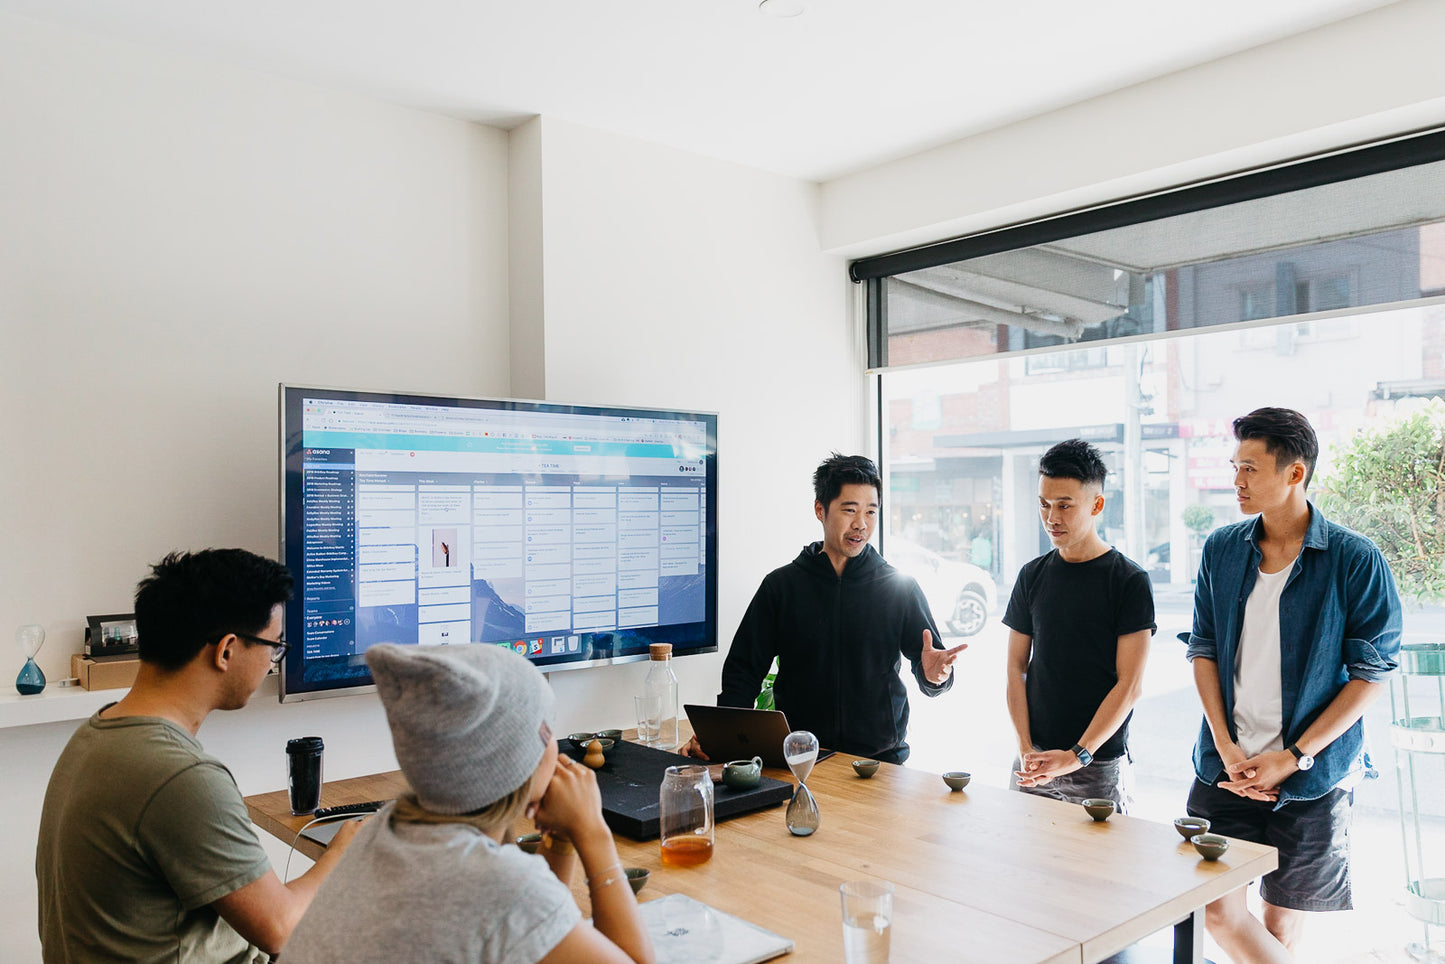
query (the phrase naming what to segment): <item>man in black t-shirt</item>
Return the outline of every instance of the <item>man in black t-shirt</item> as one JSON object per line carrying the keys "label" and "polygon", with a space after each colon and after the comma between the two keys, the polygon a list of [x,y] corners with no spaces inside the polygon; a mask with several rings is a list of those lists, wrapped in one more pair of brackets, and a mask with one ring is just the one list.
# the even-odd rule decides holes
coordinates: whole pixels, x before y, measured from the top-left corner
{"label": "man in black t-shirt", "polygon": [[1097,449],[1080,439],[1070,439],[1052,447],[1040,458],[1039,507],[1041,521],[1055,549],[1025,565],[1019,572],[1003,621],[1010,630],[1007,670],[1007,703],[1020,748],[1012,785],[1023,791],[1075,802],[1091,797],[1110,798],[1123,813],[1129,805],[1128,722],[1141,691],[1148,646],[1155,627],[1152,593],[1146,572],[1101,539],[1095,525],[1104,505],[1103,485],[1107,469]]}

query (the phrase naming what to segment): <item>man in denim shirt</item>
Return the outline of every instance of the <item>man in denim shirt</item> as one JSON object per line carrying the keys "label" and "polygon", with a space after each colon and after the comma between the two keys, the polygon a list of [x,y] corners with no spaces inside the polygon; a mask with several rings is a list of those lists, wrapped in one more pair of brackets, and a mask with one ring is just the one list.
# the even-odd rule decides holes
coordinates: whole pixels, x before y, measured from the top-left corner
{"label": "man in denim shirt", "polygon": [[1263,408],[1235,420],[1234,485],[1241,512],[1258,518],[1220,528],[1207,539],[1197,579],[1193,624],[1187,647],[1205,718],[1193,756],[1197,778],[1189,796],[1189,813],[1211,819],[1212,831],[1277,847],[1280,868],[1262,879],[1263,922],[1248,911],[1244,887],[1208,905],[1205,920],[1212,937],[1237,961],[1290,961],[1307,912],[1351,909],[1348,832],[1354,789],[1365,767],[1362,715],[1397,665],[1402,614],[1393,578],[1379,550],[1366,538],[1327,520],[1305,496],[1319,450],[1315,433],[1303,415],[1287,409]]}

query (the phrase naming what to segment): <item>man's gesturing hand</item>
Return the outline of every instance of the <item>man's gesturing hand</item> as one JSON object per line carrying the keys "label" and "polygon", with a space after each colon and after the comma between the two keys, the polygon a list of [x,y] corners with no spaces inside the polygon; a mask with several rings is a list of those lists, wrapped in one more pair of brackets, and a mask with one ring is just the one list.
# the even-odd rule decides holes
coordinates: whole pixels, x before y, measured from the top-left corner
{"label": "man's gesturing hand", "polygon": [[939,684],[947,680],[952,671],[953,664],[957,657],[969,644],[964,643],[950,649],[934,649],[931,630],[924,629],[922,637],[922,649],[921,660],[924,676],[932,684]]}

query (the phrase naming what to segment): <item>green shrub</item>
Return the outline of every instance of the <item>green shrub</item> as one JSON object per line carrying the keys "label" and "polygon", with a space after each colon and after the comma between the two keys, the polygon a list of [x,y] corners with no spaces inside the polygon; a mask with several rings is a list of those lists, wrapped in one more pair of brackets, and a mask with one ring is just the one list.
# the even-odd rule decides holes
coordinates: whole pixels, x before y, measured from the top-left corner
{"label": "green shrub", "polygon": [[1381,428],[1360,433],[1334,449],[1330,475],[1318,478],[1311,488],[1317,489],[1316,500],[1328,517],[1370,538],[1380,548],[1391,568],[1401,593],[1422,603],[1445,599],[1445,404],[1437,397],[1421,408]]}

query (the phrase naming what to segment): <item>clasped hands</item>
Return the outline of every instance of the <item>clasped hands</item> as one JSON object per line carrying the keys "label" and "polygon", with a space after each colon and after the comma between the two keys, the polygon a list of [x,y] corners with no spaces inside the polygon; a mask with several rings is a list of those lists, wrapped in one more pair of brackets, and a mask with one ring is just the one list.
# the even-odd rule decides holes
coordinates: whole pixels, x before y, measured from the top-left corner
{"label": "clasped hands", "polygon": [[1034,787],[1046,785],[1055,778],[1082,768],[1078,758],[1072,750],[1050,750],[1044,751],[1030,750],[1020,752],[1020,770],[1015,772],[1020,787]]}
{"label": "clasped hands", "polygon": [[1220,755],[1230,779],[1219,781],[1218,786],[1243,798],[1266,802],[1274,802],[1278,800],[1280,784],[1298,770],[1294,756],[1286,750],[1266,751],[1249,758],[1236,743],[1220,749]]}

